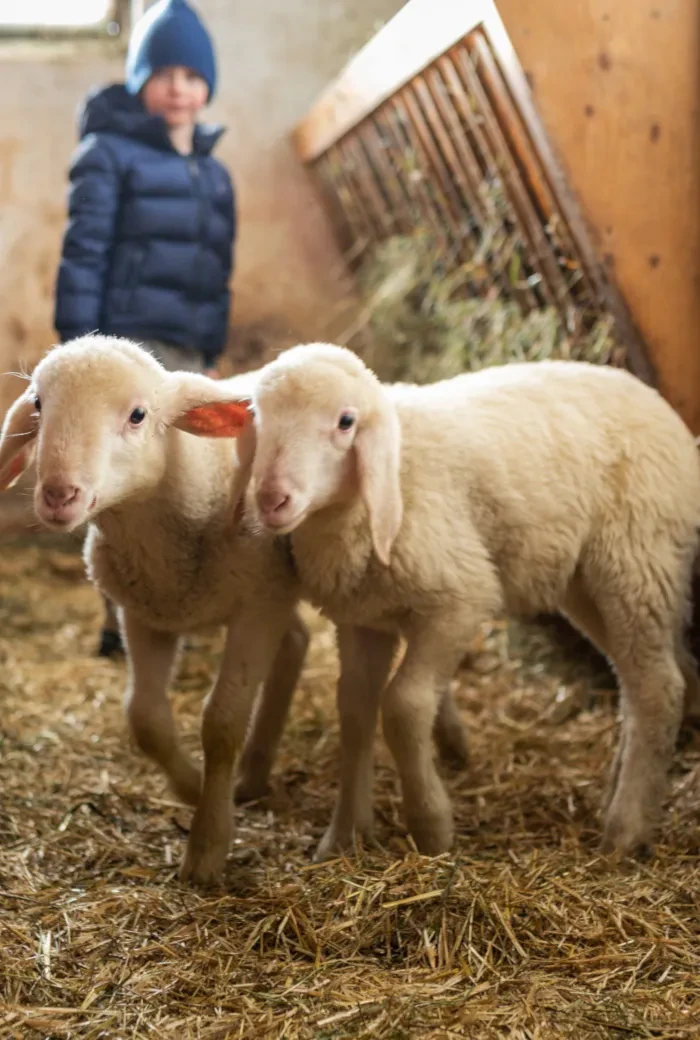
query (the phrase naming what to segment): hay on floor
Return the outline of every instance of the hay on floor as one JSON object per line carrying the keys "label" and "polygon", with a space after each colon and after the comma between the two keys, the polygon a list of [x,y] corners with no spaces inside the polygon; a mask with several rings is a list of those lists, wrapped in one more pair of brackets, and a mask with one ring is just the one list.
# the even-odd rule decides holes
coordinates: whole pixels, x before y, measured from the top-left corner
{"label": "hay on floor", "polygon": [[[679,753],[673,773],[673,795],[655,860],[612,868],[598,857],[598,803],[616,733],[615,697],[569,669],[542,642],[499,622],[487,627],[471,649],[471,667],[458,675],[457,696],[471,733],[472,762],[468,772],[448,776],[459,838],[452,853],[430,861],[415,854],[403,831],[395,773],[380,737],[377,741],[377,836],[383,847],[314,867],[309,857],[329,818],[337,781],[337,723],[332,694],[336,665],[330,629],[311,614],[314,642],[275,771],[274,792],[266,803],[237,810],[238,830],[222,889],[201,894],[179,884],[176,874],[191,814],[175,802],[155,770],[125,739],[121,710],[124,665],[92,658],[101,615],[97,595],[83,580],[80,559],[69,548],[17,542],[0,546],[0,792],[0,1038],[268,1038],[513,1038],[519,1040],[697,1037],[700,1033],[700,755],[690,747]],[[192,637],[173,693],[179,724],[196,750],[198,713],[222,644],[216,632]]]}

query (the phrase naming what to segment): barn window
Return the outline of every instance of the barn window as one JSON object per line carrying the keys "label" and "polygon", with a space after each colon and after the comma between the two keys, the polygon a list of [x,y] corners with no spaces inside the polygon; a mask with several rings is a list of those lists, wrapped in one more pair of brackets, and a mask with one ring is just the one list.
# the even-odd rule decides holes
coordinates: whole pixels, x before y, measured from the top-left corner
{"label": "barn window", "polygon": [[95,36],[117,37],[127,32],[131,18],[142,10],[143,4],[138,0],[18,0],[0,0],[0,35],[6,37],[43,38]]}

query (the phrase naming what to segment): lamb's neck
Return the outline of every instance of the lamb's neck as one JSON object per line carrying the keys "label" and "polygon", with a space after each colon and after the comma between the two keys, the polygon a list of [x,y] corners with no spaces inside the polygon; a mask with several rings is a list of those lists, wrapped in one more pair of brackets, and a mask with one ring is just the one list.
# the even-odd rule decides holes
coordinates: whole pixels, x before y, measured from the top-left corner
{"label": "lamb's neck", "polygon": [[311,515],[291,536],[293,554],[300,578],[311,598],[321,605],[325,602],[354,595],[366,577],[373,553],[367,511],[363,502],[358,498],[353,503],[334,506]]}
{"label": "lamb's neck", "polygon": [[198,539],[210,529],[218,531],[235,522],[237,503],[243,492],[233,442],[208,440],[172,430],[168,438],[163,468],[148,486],[122,502],[104,511],[95,522],[104,537],[111,542],[121,542],[127,537],[131,545],[153,540],[154,531],[162,532],[172,527],[174,519],[179,531],[188,530]]}

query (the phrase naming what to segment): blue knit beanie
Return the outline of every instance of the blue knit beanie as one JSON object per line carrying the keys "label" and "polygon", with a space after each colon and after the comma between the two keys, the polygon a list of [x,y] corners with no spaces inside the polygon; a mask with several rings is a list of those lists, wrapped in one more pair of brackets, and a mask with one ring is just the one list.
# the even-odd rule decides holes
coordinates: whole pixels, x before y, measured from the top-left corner
{"label": "blue knit beanie", "polygon": [[209,88],[209,100],[213,96],[216,84],[216,64],[212,41],[197,13],[183,0],[158,0],[135,25],[129,43],[126,64],[125,85],[130,94],[137,95],[150,77],[161,68],[169,66],[183,66],[191,69],[205,80]]}

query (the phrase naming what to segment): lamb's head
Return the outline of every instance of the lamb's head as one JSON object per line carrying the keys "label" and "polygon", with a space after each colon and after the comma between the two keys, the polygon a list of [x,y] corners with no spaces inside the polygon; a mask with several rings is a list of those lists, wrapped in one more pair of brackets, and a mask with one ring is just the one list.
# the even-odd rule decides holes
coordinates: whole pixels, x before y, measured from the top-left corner
{"label": "lamb's head", "polygon": [[400,429],[397,414],[375,375],[349,350],[328,344],[304,344],[284,352],[258,373],[253,401],[255,416],[256,446],[252,477],[258,511],[265,527],[278,533],[290,533],[314,513],[346,504],[361,495],[367,506],[374,548],[381,561],[388,563],[390,551],[401,522],[402,508],[399,480]]}
{"label": "lamb's head", "polygon": [[7,414],[0,437],[0,490],[10,487],[26,469],[36,451],[37,475],[33,504],[39,521],[50,527],[70,531],[106,509],[156,488],[166,470],[168,429],[173,426],[197,435],[234,437],[252,423],[244,403],[226,401],[226,385],[193,373],[168,373],[149,353],[127,340],[97,336],[87,336],[50,350],[33,372],[29,385]]}

